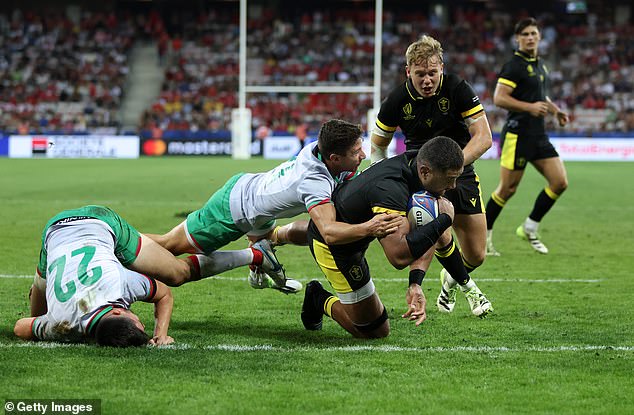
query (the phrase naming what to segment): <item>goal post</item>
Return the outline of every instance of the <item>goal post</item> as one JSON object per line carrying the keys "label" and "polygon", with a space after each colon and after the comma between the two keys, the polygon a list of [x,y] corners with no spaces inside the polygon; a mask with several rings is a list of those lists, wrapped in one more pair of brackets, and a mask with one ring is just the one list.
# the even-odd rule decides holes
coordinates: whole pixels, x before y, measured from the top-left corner
{"label": "goal post", "polygon": [[260,85],[247,85],[246,67],[247,61],[246,45],[247,35],[247,12],[248,0],[240,0],[239,25],[239,73],[238,108],[232,109],[232,123],[231,127],[232,139],[232,157],[238,159],[247,159],[251,157],[250,146],[252,135],[252,119],[250,109],[246,108],[246,93],[371,93],[373,97],[373,109],[369,110],[367,116],[367,126],[368,138],[370,137],[380,105],[381,81],[383,0],[375,0],[374,66],[373,85],[338,86],[334,85],[300,86]]}

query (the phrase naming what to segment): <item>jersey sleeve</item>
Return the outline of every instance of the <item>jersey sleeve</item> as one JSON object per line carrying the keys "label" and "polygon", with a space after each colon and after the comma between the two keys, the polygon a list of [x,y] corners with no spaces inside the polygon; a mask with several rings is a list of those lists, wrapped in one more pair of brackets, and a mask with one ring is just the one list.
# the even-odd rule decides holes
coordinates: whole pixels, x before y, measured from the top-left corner
{"label": "jersey sleeve", "polygon": [[384,101],[381,106],[375,124],[374,133],[382,137],[391,138],[395,132],[399,124],[399,104],[396,93],[391,93]]}
{"label": "jersey sleeve", "polygon": [[71,327],[70,323],[66,321],[56,322],[50,319],[48,314],[34,318],[31,329],[34,339],[38,340],[67,342],[73,342],[80,341],[83,337],[79,331],[75,327]]}
{"label": "jersey sleeve", "polygon": [[519,81],[516,70],[514,70],[514,66],[512,61],[508,61],[510,62],[505,63],[500,71],[497,83],[503,84],[508,86],[515,90]]}
{"label": "jersey sleeve", "polygon": [[313,208],[322,204],[329,203],[331,202],[332,188],[333,187],[332,180],[323,173],[318,173],[307,176],[297,188],[299,199],[302,200],[308,212]]}
{"label": "jersey sleeve", "polygon": [[44,247],[42,247],[40,251],[39,260],[36,270],[37,273],[41,278],[46,279],[47,255],[46,251]]}
{"label": "jersey sleeve", "polygon": [[457,86],[455,98],[457,103],[456,105],[462,119],[465,119],[471,117],[484,111],[484,107],[480,102],[479,98],[475,91],[469,83],[463,80]]}
{"label": "jersey sleeve", "polygon": [[125,270],[127,271],[124,276],[124,282],[123,291],[124,299],[129,305],[137,301],[144,301],[148,302],[152,300],[157,290],[157,282],[152,278],[130,270]]}

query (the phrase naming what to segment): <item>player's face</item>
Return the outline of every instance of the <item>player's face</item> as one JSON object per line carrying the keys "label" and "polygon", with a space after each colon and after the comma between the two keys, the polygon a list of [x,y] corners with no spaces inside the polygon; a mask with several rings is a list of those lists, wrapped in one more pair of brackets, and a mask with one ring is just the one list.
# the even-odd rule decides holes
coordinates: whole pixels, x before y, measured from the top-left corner
{"label": "player's face", "polygon": [[117,308],[115,308],[112,313],[112,317],[115,317],[128,318],[133,321],[136,327],[143,331],[145,330],[145,326],[140,320],[138,316],[132,312],[133,311]]}
{"label": "player's face", "polygon": [[538,48],[539,42],[541,39],[540,32],[536,26],[527,26],[520,33],[516,35],[516,40],[518,44],[518,49],[521,51],[533,56],[536,56]]}
{"label": "player's face", "polygon": [[337,165],[339,172],[348,171],[356,171],[361,163],[366,157],[362,147],[362,140],[360,137],[355,144],[343,155],[336,155],[337,161]]}
{"label": "player's face", "polygon": [[425,190],[430,192],[439,196],[443,196],[446,191],[455,188],[457,179],[463,172],[463,168],[455,170],[442,171],[424,168],[419,173],[420,178]]}
{"label": "player's face", "polygon": [[418,93],[425,98],[431,97],[438,89],[443,71],[443,64],[438,56],[434,56],[426,61],[411,64],[407,68],[407,74]]}

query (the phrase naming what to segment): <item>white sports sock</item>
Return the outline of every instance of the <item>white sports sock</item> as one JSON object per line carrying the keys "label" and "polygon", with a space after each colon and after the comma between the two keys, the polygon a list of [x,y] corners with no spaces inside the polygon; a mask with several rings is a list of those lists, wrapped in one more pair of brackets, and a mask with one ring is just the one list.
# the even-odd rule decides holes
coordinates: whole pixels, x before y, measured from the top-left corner
{"label": "white sports sock", "polygon": [[253,261],[253,253],[251,248],[241,250],[215,251],[208,255],[196,255],[199,262],[201,278],[206,278],[241,266],[250,265]]}
{"label": "white sports sock", "polygon": [[527,217],[525,221],[523,226],[525,231],[531,233],[536,233],[538,229],[539,223]]}
{"label": "white sports sock", "polygon": [[470,278],[468,282],[466,284],[462,285],[460,285],[460,289],[464,292],[466,292],[475,287],[477,288],[477,287],[474,281]]}

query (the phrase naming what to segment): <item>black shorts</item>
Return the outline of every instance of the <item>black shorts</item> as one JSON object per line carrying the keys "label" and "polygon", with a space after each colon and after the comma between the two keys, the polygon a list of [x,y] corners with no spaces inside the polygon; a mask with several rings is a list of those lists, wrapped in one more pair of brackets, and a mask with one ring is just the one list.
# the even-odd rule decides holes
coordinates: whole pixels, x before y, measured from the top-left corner
{"label": "black shorts", "polygon": [[501,166],[510,170],[525,170],[527,162],[554,157],[559,157],[559,155],[546,134],[530,135],[522,135],[516,131],[511,131],[504,127],[501,133],[500,139],[501,157]]}
{"label": "black shorts", "polygon": [[456,214],[465,214],[469,215],[483,213],[486,211],[482,199],[482,195],[479,178],[472,166],[468,166],[460,177],[457,179],[456,188],[446,192],[445,196],[454,206],[454,210]]}
{"label": "black shorts", "polygon": [[369,267],[364,254],[373,238],[367,238],[361,241],[340,245],[330,245],[325,244],[314,223],[311,221],[309,226],[308,235],[309,246],[312,254],[320,268],[336,292],[341,294],[349,293],[359,290],[368,284],[371,280]]}

